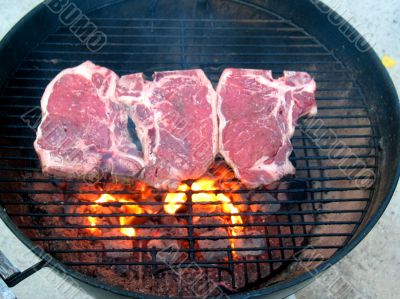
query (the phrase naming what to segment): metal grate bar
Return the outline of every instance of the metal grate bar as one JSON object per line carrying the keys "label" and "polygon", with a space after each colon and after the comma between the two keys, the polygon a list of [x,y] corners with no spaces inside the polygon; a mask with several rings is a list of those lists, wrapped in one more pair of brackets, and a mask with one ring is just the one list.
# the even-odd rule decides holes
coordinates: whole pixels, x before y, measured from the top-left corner
{"label": "metal grate bar", "polygon": [[[162,265],[166,265],[160,262],[159,263],[151,262],[121,262],[64,262],[65,265],[70,266],[78,267],[87,266],[106,266],[127,265],[143,266]],[[259,259],[258,262],[261,263],[272,263],[295,262],[312,262],[325,261],[329,259],[325,258],[321,258],[305,259],[306,258],[299,259],[290,258],[286,259]],[[225,265],[228,263],[223,261],[222,262],[216,261],[218,262],[198,262],[197,265],[201,267],[209,266],[213,268],[217,265]],[[254,261],[248,260],[238,260],[234,262],[236,265],[248,263],[254,263]],[[193,263],[180,263],[178,264],[180,267],[185,266],[193,266]],[[174,264],[169,265],[173,266]]]}
{"label": "metal grate bar", "polygon": [[[362,213],[364,211],[361,209],[357,209],[351,210],[316,210],[294,211],[286,212],[288,211],[270,212],[243,212],[238,214],[234,213],[228,214],[231,216],[256,216],[279,215],[310,215],[333,214],[358,213]],[[93,213],[54,213],[50,214],[42,213],[31,213],[9,213],[9,216],[14,217],[21,217],[19,216],[28,217],[44,217],[48,218],[57,217],[73,217],[77,218],[82,217],[82,218],[91,217],[113,217],[117,216],[113,214]],[[139,214],[129,213],[119,213],[118,216],[121,217],[133,216],[138,217],[146,217],[144,218],[152,217],[157,218],[168,217],[171,215],[163,213],[153,214],[143,213]],[[197,216],[202,217],[206,217],[227,216],[227,213],[211,213],[207,214],[203,213],[180,213],[179,216],[182,217],[195,217]]]}
{"label": "metal grate bar", "polygon": [[[157,225],[157,228],[161,229],[170,228],[215,228],[222,227],[226,228],[239,227],[253,227],[276,226],[293,226],[294,224],[297,226],[304,226],[308,225],[313,226],[338,225],[352,225],[361,224],[361,221],[334,221],[328,222],[324,221],[308,222],[295,222],[291,221],[287,222],[281,222],[277,221],[275,222],[253,222],[250,224],[217,224],[213,225],[211,224],[207,225],[197,224],[173,225]],[[129,227],[138,228],[154,228],[154,225],[98,225],[94,226],[88,225],[50,225],[46,226],[38,225],[21,225],[20,228],[23,229],[29,229],[46,230],[59,228],[66,229],[76,229],[99,228],[105,229],[114,228],[131,228]]]}
{"label": "metal grate bar", "polygon": [[[367,115],[349,115],[329,116],[322,116],[323,115],[310,119],[310,121],[314,121],[320,119],[369,119]],[[0,116],[4,118],[21,118],[21,114],[14,114],[0,113]],[[338,135],[338,139],[339,138],[346,138],[346,136],[356,136],[367,137],[371,137],[371,135]],[[306,137],[296,136],[292,138],[308,138]],[[343,137],[339,137],[340,136],[345,136]],[[323,138],[324,136],[320,137]],[[5,136],[7,135],[2,135]]]}
{"label": "metal grate bar", "polygon": [[[26,85],[26,84],[22,86],[10,85],[5,88],[5,90],[11,89],[15,89],[34,90],[39,90],[43,91],[43,90],[46,86],[45,84],[41,85]],[[340,89],[338,88],[334,91],[339,92],[352,92],[356,90],[357,89],[346,88],[348,89]],[[321,88],[318,91],[318,93],[325,92],[333,92],[334,90],[330,88],[327,89]],[[281,62],[274,60],[278,63],[282,63]],[[113,63],[112,61],[110,62],[104,62],[107,63]],[[148,63],[149,62],[141,61],[144,63]],[[297,63],[295,60],[293,63]],[[172,62],[175,63],[177,62]]]}
{"label": "metal grate bar", "polygon": [[[123,206],[136,205],[143,205],[143,202],[139,202],[127,201],[123,203],[97,203],[81,201],[79,202],[48,201],[44,202],[39,202],[33,201],[29,202],[9,201],[2,201],[2,205],[18,205],[25,206],[23,205],[32,206],[49,206],[53,205],[58,206],[90,206],[94,205],[105,206],[118,206],[125,205]],[[369,201],[369,198],[338,198],[336,199],[322,199],[302,200],[301,204],[313,203],[317,203],[348,202]],[[261,201],[249,201],[244,203],[249,205],[264,204],[276,204],[277,201],[263,200]],[[278,203],[282,205],[288,205],[297,204],[300,202],[297,200],[285,200]],[[164,205],[164,203],[156,202],[147,202],[146,205],[153,205],[157,206],[160,205]],[[233,201],[231,203],[234,205],[238,205],[243,204],[243,202]],[[203,203],[206,204],[220,204],[215,202],[211,202],[209,203]],[[184,206],[189,204],[187,203],[181,203]],[[199,205],[202,203],[197,203],[195,204]]]}
{"label": "metal grate bar", "polygon": [[[142,38],[170,38],[174,39],[174,38],[178,39],[183,35],[191,38],[192,39],[203,39],[204,35],[202,34],[198,35],[188,34],[185,29],[183,34],[170,34],[172,33],[164,34],[142,34],[144,35],[136,34],[129,34],[131,33],[123,34],[117,34],[107,33],[108,38],[135,38],[133,39]],[[312,38],[302,35],[296,35],[300,32],[296,31],[293,31],[294,35],[288,35],[280,34],[279,35],[280,31],[275,34],[269,35],[252,35],[247,31],[248,36],[244,37],[241,35],[234,34],[227,36],[224,34],[217,34],[213,31],[213,38],[229,39],[232,38],[242,39],[255,38],[266,38],[270,39],[279,38],[283,39],[285,38],[307,40]],[[63,38],[73,38],[70,33],[55,33],[48,36],[49,39],[56,38],[56,39]],[[290,32],[289,30],[282,30],[281,32]]]}
{"label": "metal grate bar", "polygon": [[[231,239],[250,239],[281,238],[304,237],[347,237],[353,235],[350,233],[330,233],[320,234],[316,233],[314,234],[310,233],[308,234],[267,234],[235,237],[237,236],[217,236],[213,237],[209,236],[204,237],[202,236],[183,236],[185,237],[177,236],[163,236],[157,237],[157,240],[182,240],[186,241],[191,239],[194,240],[208,240]],[[149,241],[155,238],[151,236],[145,237],[147,236],[126,237],[78,237],[70,238],[61,236],[59,237],[49,237],[31,238],[32,241],[59,242],[57,241],[81,241],[85,240],[90,241],[113,240],[145,240]]]}
{"label": "metal grate bar", "polygon": [[[253,48],[257,48],[261,47],[266,48],[286,47],[301,48],[314,47],[319,48],[319,46],[312,43],[304,44],[299,44],[293,43],[299,39],[288,37],[282,39],[287,42],[292,41],[292,44],[287,44],[278,42],[273,45],[262,45],[255,43],[250,43],[246,44],[246,48],[252,47]],[[176,46],[180,45],[178,40],[173,43],[171,41],[165,42],[156,43],[152,42],[138,42],[134,43],[108,42],[106,46],[107,49],[111,47],[130,47],[153,46]],[[82,47],[82,43],[77,43],[73,37],[70,42],[65,42],[47,41],[42,45],[47,46],[61,46]],[[220,46],[216,40],[216,43],[207,43],[201,45],[204,47],[211,47]],[[224,43],[224,47],[241,47],[237,44]],[[188,43],[184,46],[189,47],[198,47],[197,43]]]}
{"label": "metal grate bar", "polygon": [[[0,189],[0,193],[7,194],[19,194],[17,193],[26,194],[61,194],[59,193],[68,194],[104,194],[104,191],[96,190],[87,191],[71,190],[56,191],[52,190],[35,190],[21,189],[23,190]],[[284,189],[282,190],[270,190],[267,192],[272,194],[285,193],[297,193],[308,192],[312,193],[323,192],[340,191],[344,191],[359,190],[359,187],[323,187],[321,188]],[[243,194],[247,194],[252,191],[255,193],[264,193],[267,191],[258,189],[254,190],[245,189],[237,190],[221,189],[217,191],[219,192],[206,190],[198,191],[191,191],[194,193],[222,193]],[[133,194],[139,195],[142,193],[139,191],[121,190],[107,190],[107,194]],[[152,194],[165,194],[166,190],[154,190]],[[356,168],[346,168],[349,169],[364,169],[364,167]],[[372,190],[373,187],[369,188],[364,189],[366,190]],[[317,171],[320,169],[316,167]],[[337,169],[343,169],[341,168],[334,168]],[[198,204],[203,204],[201,203],[195,203]],[[312,169],[311,167],[308,169]]]}
{"label": "metal grate bar", "polygon": [[[172,55],[179,55],[179,51],[173,52],[170,51],[166,52],[161,51],[157,52],[146,51],[146,53],[140,54],[142,53],[123,51],[103,51],[95,54],[85,51],[78,50],[74,51],[58,50],[35,50],[30,57],[36,54],[63,54],[70,56],[75,54],[82,56],[88,56],[91,58],[99,56],[99,57],[113,55],[123,56],[126,55],[130,59],[136,56],[142,55],[147,56],[161,55],[165,56]],[[330,53],[322,52],[290,52],[288,53],[280,51],[276,52],[261,53],[257,52],[235,53],[214,52],[206,53],[203,51],[199,52],[191,51],[185,54],[188,56],[196,56],[200,57],[215,56],[240,56],[238,57],[266,56],[327,56],[331,57]],[[40,77],[33,80],[51,80],[54,78],[48,77],[40,78]],[[347,83],[348,81],[340,79],[336,79],[336,81]],[[22,78],[16,77],[12,79],[20,79]],[[26,62],[29,59],[25,59]]]}
{"label": "metal grate bar", "polygon": [[[170,30],[177,30],[181,28],[178,25],[174,26],[169,26],[165,25],[159,26],[141,26],[109,25],[99,25],[98,28],[101,29],[138,29],[161,30],[165,31]],[[250,31],[263,31],[261,32],[267,31],[276,32],[274,31],[283,32],[299,32],[303,33],[302,30],[294,27],[289,27],[265,27],[264,28],[260,27],[239,27],[237,28],[244,31],[247,33]],[[185,28],[187,31],[192,30],[198,30],[211,29],[213,33],[213,31],[227,30],[227,27],[221,27],[213,26],[212,28],[208,28],[196,26],[189,26],[185,23]],[[60,26],[57,30],[57,32],[51,35],[57,35],[61,34],[66,35],[68,34],[61,32],[69,32],[70,28],[77,29],[77,27],[68,27]],[[233,29],[230,26],[229,29]],[[72,36],[70,34],[67,36]]]}
{"label": "metal grate bar", "polygon": [[[278,43],[272,44],[254,44],[250,45],[251,48],[260,49],[282,49],[286,50],[291,49],[317,49],[321,49],[319,45],[313,44],[290,44],[286,45]],[[118,44],[114,43],[112,44],[107,44],[106,48],[109,52],[114,49],[119,46],[119,47],[124,48],[129,47],[134,49],[138,46],[145,47],[166,46],[167,44],[144,43],[126,44]],[[49,46],[63,46],[65,50],[65,48],[77,49],[81,50],[83,46],[79,44],[67,43],[60,44],[53,42],[48,42],[41,47],[50,48]],[[245,48],[248,49],[249,47],[243,45],[235,44],[233,45],[229,45],[230,48],[236,48],[241,49]],[[198,47],[198,44],[192,44],[188,43],[184,45],[187,48],[194,48]],[[215,47],[219,45],[214,44],[206,44],[202,44],[202,48]],[[171,44],[168,46],[174,47],[178,47],[178,44]]]}
{"label": "metal grate bar", "polygon": [[[284,178],[280,181],[283,182],[315,182],[322,181],[320,182],[335,181],[341,181],[352,180],[350,181],[357,180],[364,180],[373,179],[376,177],[370,176],[352,176],[348,175],[350,176],[346,176],[336,177],[335,176],[329,177],[320,177],[304,178],[300,177],[292,178]],[[71,181],[71,183],[75,182],[76,183],[82,183],[82,181]],[[50,181],[56,183],[58,180],[54,179],[54,180]],[[110,183],[112,181],[105,181],[103,182],[108,182]],[[255,192],[258,193],[257,189]],[[48,179],[47,182],[50,182]],[[228,191],[232,192],[231,190]],[[283,190],[285,189],[280,189]],[[270,192],[272,191],[267,191]]]}
{"label": "metal grate bar", "polygon": [[[150,22],[151,24],[154,22],[172,22],[170,23],[177,22],[175,23],[185,22],[192,23],[197,22],[208,23],[215,24],[213,23],[221,24],[225,23],[229,24],[229,29],[232,24],[240,24],[247,23],[256,25],[265,24],[269,25],[271,23],[282,23],[289,24],[286,20],[281,19],[274,16],[274,19],[268,19],[265,17],[262,19],[216,19],[198,18],[194,19],[188,18],[181,18],[177,19],[171,18],[152,18],[148,17],[144,18],[139,18],[131,17],[133,18],[115,17],[94,17],[90,20],[99,21],[126,21],[133,22],[131,21]],[[61,26],[59,27],[63,28],[66,26]]]}
{"label": "metal grate bar", "polygon": [[[15,76],[9,81],[13,82],[20,81],[24,82],[24,86],[36,81],[43,81],[43,86],[47,85],[53,78],[54,77],[42,77],[38,76],[30,77],[19,76]],[[351,81],[344,79],[337,78],[321,79],[317,78],[318,83],[339,84],[339,82],[345,84],[351,83]],[[324,53],[297,53],[296,51],[296,55],[306,55],[304,56],[313,55],[321,55]],[[290,53],[283,53],[285,54],[280,54],[283,55],[293,55]],[[74,54],[67,51],[64,52],[69,54],[70,55]],[[334,100],[339,99],[335,97],[331,99]],[[358,97],[358,99],[362,100],[362,97]],[[114,54],[118,54],[118,52],[113,52]],[[49,51],[50,53],[55,51]],[[201,56],[201,53],[197,54]],[[39,52],[41,51],[37,51],[35,52]],[[80,55],[78,51],[77,54],[79,54]],[[223,53],[220,54],[223,55]],[[45,54],[47,53],[42,53]],[[110,55],[112,54],[111,52]]]}
{"label": "metal grate bar", "polygon": [[[333,147],[337,150],[342,149],[373,149],[377,148],[373,145],[368,144],[364,144],[362,145],[351,145],[341,146],[337,146]],[[320,150],[324,150],[326,149],[331,150],[333,146],[331,145],[327,145],[329,146],[294,146],[295,151],[297,148],[298,150],[303,149]]]}
{"label": "metal grate bar", "polygon": [[[323,74],[335,75],[333,74],[346,74],[346,70],[340,69],[331,69],[326,71],[322,70],[316,71],[310,70],[306,71],[312,75]],[[17,70],[22,71],[36,71],[51,72],[55,72],[55,74],[60,72],[64,69],[62,68],[37,68],[21,67]],[[131,69],[133,68],[128,69],[114,68],[114,71],[121,73],[127,72],[132,73],[141,72],[141,70],[135,69]],[[226,68],[225,66],[221,66],[220,64],[216,65],[210,65],[211,68],[218,69],[213,72],[219,74],[222,70]],[[270,67],[268,68],[274,72],[278,72],[282,71],[282,68],[277,69],[277,68]],[[212,71],[206,69],[206,72],[212,74]],[[195,67],[200,67],[199,65],[195,65]],[[167,46],[171,46],[169,45],[164,45]],[[207,68],[208,66],[204,67]]]}
{"label": "metal grate bar", "polygon": [[[333,157],[327,156],[314,156],[296,157],[291,159],[293,161],[316,160],[332,160],[353,159],[361,159],[374,158],[378,156],[376,155],[362,155],[352,156],[346,155],[344,156],[331,156]],[[39,161],[36,155],[34,154],[29,157],[28,155],[23,157],[21,156],[0,156],[0,160],[20,160],[35,161]]]}
{"label": "metal grate bar", "polygon": [[[267,64],[276,66],[282,65],[286,65],[291,68],[294,66],[303,68],[303,65],[307,65],[311,64],[318,65],[325,65],[331,67],[337,64],[337,62],[333,61],[316,60],[310,61],[299,60],[285,61],[274,60],[269,60],[241,61],[232,62],[226,61],[221,61],[220,64],[233,67],[248,67],[251,65]],[[138,60],[139,61],[132,62],[126,61],[123,63],[115,61],[105,61],[103,62],[95,61],[96,63],[109,64],[114,64],[119,63],[122,67],[113,69],[117,72],[132,72],[132,69],[137,67],[139,68],[150,64],[154,64],[154,60],[150,61]],[[203,68],[212,67],[216,64],[204,62],[200,60],[196,61],[191,60],[187,62],[187,68]],[[58,69],[52,69],[56,71],[60,72],[64,68],[75,65],[79,62],[69,62],[71,61],[63,63],[61,62],[57,64],[62,68]],[[179,56],[173,61],[165,61],[164,65],[171,67],[179,68]],[[44,63],[41,65],[53,65],[50,61],[49,63]],[[42,66],[39,70],[43,70]]]}
{"label": "metal grate bar", "polygon": [[[51,254],[64,253],[79,253],[96,252],[100,253],[105,252],[148,252],[148,249],[138,248],[134,248],[130,249],[92,249],[70,250],[66,250],[60,249],[50,250],[47,252]],[[304,246],[291,246],[275,247],[269,246],[268,249],[271,250],[278,250],[282,249],[289,250],[313,250],[308,247]],[[323,249],[327,250],[334,249],[340,249],[344,247],[336,245],[325,245],[323,246],[314,246],[313,249]],[[201,252],[214,251],[214,249],[180,249],[176,252]],[[240,251],[251,250],[256,250],[260,248],[254,248],[250,247],[245,249],[239,248],[234,250]],[[226,251],[226,248],[215,248],[216,251]]]}
{"label": "metal grate bar", "polygon": [[[300,167],[296,169],[299,170],[304,170],[302,171],[311,170],[341,170],[346,169],[344,170],[355,169],[376,169],[377,167],[378,166],[370,165],[343,165],[341,166],[335,166],[313,167]],[[29,167],[20,168],[22,167],[2,167],[1,166],[0,171],[16,171],[33,172],[37,172],[41,173],[41,169],[37,168]],[[312,148],[319,149],[330,149],[333,147],[314,147],[310,146],[306,148],[314,149]],[[342,147],[346,149],[349,148],[372,148],[372,146],[364,146],[360,147],[356,146],[352,146],[354,147]],[[304,148],[306,147],[294,147],[294,149],[297,149]],[[333,191],[340,191],[338,190],[330,190]]]}

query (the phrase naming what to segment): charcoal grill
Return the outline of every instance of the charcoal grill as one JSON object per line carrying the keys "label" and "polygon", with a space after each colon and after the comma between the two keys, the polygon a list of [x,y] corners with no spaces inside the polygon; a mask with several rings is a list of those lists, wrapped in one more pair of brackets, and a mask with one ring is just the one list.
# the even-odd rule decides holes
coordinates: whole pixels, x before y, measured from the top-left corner
{"label": "charcoal grill", "polygon": [[[113,294],[127,297],[194,296],[178,277],[177,271],[189,280],[200,272],[205,275],[207,288],[211,288],[209,278],[225,294],[236,298],[265,296],[282,297],[293,293],[322,271],[339,260],[358,244],[379,219],[391,198],[399,176],[399,103],[393,84],[375,53],[358,33],[339,16],[317,1],[178,0],[124,1],[73,1],[107,38],[107,44],[92,51],[61,22],[58,15],[42,3],[20,21],[2,42],[0,49],[1,68],[0,179],[0,216],[15,234],[37,254],[50,253],[54,258],[39,264],[57,269],[84,283]],[[102,179],[95,189],[82,190],[81,185],[88,182],[75,180],[64,181],[43,176],[33,146],[36,125],[40,116],[39,102],[45,87],[56,74],[65,68],[81,64],[86,59],[114,70],[120,75],[137,72],[150,75],[155,71],[197,68],[203,69],[215,85],[223,69],[230,67],[272,69],[274,76],[279,76],[283,70],[307,71],[314,76],[318,84],[319,116],[302,121],[293,139],[294,153],[291,158],[297,169],[296,176],[283,179],[285,188],[266,190],[216,190],[222,193],[242,194],[248,206],[258,204],[276,204],[269,195],[287,194],[278,211],[253,212],[249,210],[239,214],[246,219],[242,226],[262,230],[256,235],[200,237],[194,231],[201,228],[232,227],[232,224],[195,224],[194,217],[228,216],[226,213],[195,213],[190,191],[185,210],[178,215],[185,223],[161,222],[169,215],[162,212],[155,214],[121,213],[117,216],[151,217],[155,223],[134,225],[138,229],[154,228],[169,229],[184,228],[188,232],[183,236],[160,236],[159,240],[180,240],[187,245],[175,251],[187,253],[186,261],[167,268],[156,259],[159,249],[143,246],[147,241],[154,238],[144,234],[134,237],[134,249],[108,249],[95,245],[102,240],[131,240],[128,236],[96,236],[84,233],[91,226],[71,224],[65,219],[92,216],[113,217],[117,215],[69,212],[65,207],[94,206],[91,202],[70,200],[75,196],[83,194],[122,194],[133,197],[140,191],[123,188],[107,189],[108,180]],[[248,251],[256,248],[197,248],[197,240],[215,239],[235,239],[261,238],[266,241],[259,257],[235,257],[235,251]],[[206,261],[198,257],[201,251],[225,251],[225,259]],[[129,259],[103,257],[107,253],[131,252],[134,257]],[[12,285],[20,281],[22,277],[14,277],[7,282]],[[160,199],[166,191],[153,190]],[[261,194],[256,201],[249,200],[253,194]],[[102,206],[121,206],[117,203],[107,203]],[[163,205],[156,200],[147,205]],[[171,282],[180,284],[175,288],[170,287]],[[121,226],[107,224],[105,228]],[[334,21],[328,22],[328,13]]]}

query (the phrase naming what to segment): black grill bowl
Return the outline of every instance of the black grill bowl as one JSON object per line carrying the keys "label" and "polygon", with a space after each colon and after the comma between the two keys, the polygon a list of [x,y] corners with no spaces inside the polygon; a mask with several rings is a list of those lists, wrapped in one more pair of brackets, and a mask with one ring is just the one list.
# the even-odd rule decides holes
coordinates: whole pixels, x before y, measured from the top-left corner
{"label": "black grill bowl", "polygon": [[[142,71],[149,76],[155,71],[198,68],[203,69],[215,85],[223,69],[229,67],[272,69],[275,77],[285,70],[306,71],[315,77],[318,85],[317,97],[320,114],[315,118],[302,121],[293,140],[295,150],[292,159],[297,165],[297,177],[284,179],[290,182],[287,189],[279,191],[292,195],[282,209],[272,216],[283,215],[288,218],[292,239],[300,236],[304,238],[295,255],[288,258],[281,255],[278,269],[269,276],[229,294],[236,298],[258,297],[281,298],[295,292],[321,272],[341,259],[361,241],[376,223],[388,204],[396,186],[399,174],[399,101],[391,79],[375,53],[358,33],[339,16],[317,1],[273,0],[269,1],[213,0],[184,0],[118,1],[103,0],[99,1],[73,1],[108,39],[104,47],[91,45],[97,51],[91,51],[59,20],[59,15],[42,3],[20,21],[0,43],[0,114],[0,202],[4,209],[0,210],[0,216],[15,234],[36,253],[40,253],[34,242],[47,241],[32,232],[43,230],[37,223],[43,211],[33,205],[30,197],[37,192],[32,187],[34,183],[56,183],[52,179],[40,177],[40,165],[33,147],[35,132],[31,127],[37,120],[41,96],[45,87],[58,72],[88,60],[116,71],[120,75]],[[77,279],[100,297],[106,297],[110,295],[143,298],[156,296],[121,289],[82,274],[74,263],[53,259],[47,264]],[[21,223],[21,217],[32,217],[31,226]],[[304,234],[298,234],[293,227],[301,227]],[[293,221],[294,215],[303,215],[300,220]],[[309,252],[316,253],[319,258],[310,258]],[[166,296],[178,294],[156,294]],[[60,1],[47,1],[54,4]]]}

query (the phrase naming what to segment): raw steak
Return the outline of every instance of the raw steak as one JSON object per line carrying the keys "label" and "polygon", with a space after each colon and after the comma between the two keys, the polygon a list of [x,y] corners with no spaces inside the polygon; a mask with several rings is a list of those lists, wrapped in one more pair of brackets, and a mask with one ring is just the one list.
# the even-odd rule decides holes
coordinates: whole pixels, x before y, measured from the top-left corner
{"label": "raw steak", "polygon": [[204,174],[216,155],[218,146],[218,129],[216,111],[216,96],[215,91],[203,71],[199,70],[187,70],[184,71],[158,72],[153,75],[153,81],[145,80],[143,74],[136,74],[124,76],[119,80],[117,91],[120,101],[131,108],[130,114],[135,124],[138,135],[142,145],[146,167],[142,173],[142,180],[157,188],[176,188],[180,180],[195,179]]}
{"label": "raw steak", "polygon": [[227,162],[234,170],[237,176],[247,185],[254,188],[262,185],[266,185],[278,180],[286,175],[295,174],[295,169],[288,159],[293,149],[291,143],[297,121],[300,117],[316,115],[317,111],[315,96],[316,83],[307,73],[299,72],[284,72],[284,76],[276,80],[272,76],[272,71],[237,69],[226,69],[222,75],[217,90],[217,106],[219,121],[219,150]]}
{"label": "raw steak", "polygon": [[84,177],[96,175],[101,171],[109,172],[115,176],[134,176],[144,167],[144,161],[130,137],[127,126],[128,120],[128,112],[116,99],[116,88],[118,76],[110,70],[96,65],[90,62],[86,62],[77,67],[62,71],[47,87],[41,101],[42,115],[42,121],[37,132],[37,136],[34,146],[36,151],[40,158],[43,172],[50,174],[71,177]]}

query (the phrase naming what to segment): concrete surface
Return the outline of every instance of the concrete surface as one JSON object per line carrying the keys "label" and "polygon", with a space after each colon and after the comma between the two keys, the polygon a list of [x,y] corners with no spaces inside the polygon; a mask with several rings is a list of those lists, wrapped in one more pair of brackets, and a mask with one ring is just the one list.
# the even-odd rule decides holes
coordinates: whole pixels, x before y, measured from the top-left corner
{"label": "concrete surface", "polygon": [[[371,298],[394,299],[400,298],[400,285],[399,281],[400,275],[400,256],[399,252],[400,244],[400,190],[398,186],[392,202],[379,222],[361,244],[340,262],[325,273],[308,287],[297,294],[297,298],[301,299],[350,298]],[[396,0],[385,0],[381,1],[371,0],[324,0],[329,6],[333,8],[348,20],[359,32],[363,34],[381,57],[388,55],[398,61],[397,66],[388,70],[400,94],[400,2]]]}
{"label": "concrete surface", "polygon": [[[400,245],[400,196],[398,188],[391,204],[378,224],[362,243],[343,260],[325,273],[309,286],[297,294],[297,298],[305,299],[354,298],[371,298],[396,299],[400,297],[400,285],[399,281],[400,259],[399,251]],[[381,57],[386,54],[393,58],[398,62],[396,66],[388,69],[399,91],[400,85],[400,2],[396,0],[324,0],[327,4],[334,8],[360,31],[370,42]],[[0,0],[0,38],[10,29],[12,25],[39,2],[39,0]],[[43,284],[44,289],[48,283],[45,275],[40,278],[41,282],[36,279],[28,279],[23,287],[19,287],[18,295],[20,299],[31,298],[53,298],[54,294],[39,292],[37,288]],[[17,255],[26,256],[20,247],[10,247],[10,242],[5,232],[5,228],[0,225],[0,247],[2,242],[8,243],[7,250],[13,250]]]}

